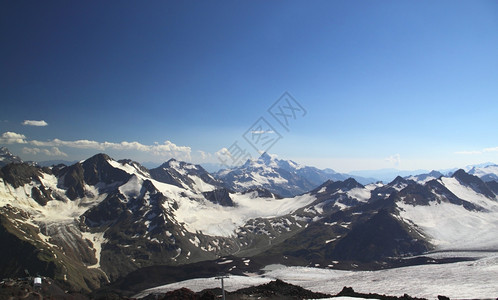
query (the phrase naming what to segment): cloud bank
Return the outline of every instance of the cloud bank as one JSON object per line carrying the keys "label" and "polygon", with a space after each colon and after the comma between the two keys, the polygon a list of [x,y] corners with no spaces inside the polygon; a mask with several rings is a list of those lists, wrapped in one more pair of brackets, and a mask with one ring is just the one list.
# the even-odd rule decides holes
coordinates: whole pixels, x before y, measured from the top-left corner
{"label": "cloud bank", "polygon": [[[191,148],[187,146],[179,146],[167,140],[161,144],[156,142],[152,145],[145,145],[135,141],[131,142],[125,141],[119,143],[109,142],[101,142],[82,139],[83,140],[68,141],[56,139],[46,141],[32,140],[27,140],[25,135],[12,132],[5,132],[0,138],[0,143],[9,144],[28,144],[34,146],[33,148],[24,147],[23,152],[28,154],[36,154],[41,153],[52,156],[67,156],[65,152],[60,151],[59,147],[65,147],[81,149],[90,149],[102,151],[109,150],[132,150],[149,153],[156,156],[169,157],[169,156],[184,160],[191,160]],[[51,148],[49,149],[41,149],[41,147]]]}
{"label": "cloud bank", "polygon": [[23,153],[27,154],[31,154],[36,155],[40,153],[42,153],[48,156],[61,157],[67,157],[68,155],[56,147],[52,147],[51,149],[47,149],[33,148],[24,147],[22,150]]}

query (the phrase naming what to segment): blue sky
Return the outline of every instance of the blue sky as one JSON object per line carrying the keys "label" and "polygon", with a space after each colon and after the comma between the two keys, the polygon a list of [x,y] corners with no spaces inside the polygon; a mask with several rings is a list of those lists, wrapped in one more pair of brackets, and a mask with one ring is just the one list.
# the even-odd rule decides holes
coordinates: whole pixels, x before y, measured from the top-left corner
{"label": "blue sky", "polygon": [[432,169],[456,167],[488,161],[498,162],[497,116],[498,80],[498,5],[495,1],[126,1],[3,1],[0,5],[0,98],[0,144],[26,160],[79,160],[103,151],[116,159],[129,158],[142,162],[163,162],[172,157],[197,163],[226,161],[228,165],[239,157],[257,156],[257,150],[265,150],[300,163],[343,171],[386,168],[411,169]]}

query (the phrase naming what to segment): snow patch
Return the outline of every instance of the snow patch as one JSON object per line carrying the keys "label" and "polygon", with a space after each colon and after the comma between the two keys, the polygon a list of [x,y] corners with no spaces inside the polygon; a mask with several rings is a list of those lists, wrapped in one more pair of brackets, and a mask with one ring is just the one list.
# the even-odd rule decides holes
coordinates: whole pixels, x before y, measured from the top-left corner
{"label": "snow patch", "polygon": [[354,188],[350,190],[345,193],[350,197],[355,199],[361,202],[366,202],[370,199],[371,195],[371,191],[369,189],[363,188]]}
{"label": "snow patch", "polygon": [[93,249],[95,250],[95,256],[97,260],[97,263],[87,267],[90,268],[100,268],[100,261],[102,246],[106,241],[107,243],[107,239],[104,238],[104,234],[105,232],[94,233],[86,232],[82,232],[82,237],[91,241],[93,245]]}

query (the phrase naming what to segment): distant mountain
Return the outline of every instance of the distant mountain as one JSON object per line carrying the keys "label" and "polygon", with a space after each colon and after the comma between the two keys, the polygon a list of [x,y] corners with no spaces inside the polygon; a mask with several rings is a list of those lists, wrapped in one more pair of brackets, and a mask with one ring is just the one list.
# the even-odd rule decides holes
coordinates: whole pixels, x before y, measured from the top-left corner
{"label": "distant mountain", "polygon": [[215,173],[215,176],[224,182],[227,187],[236,191],[242,191],[255,188],[263,188],[285,197],[293,196],[304,193],[313,189],[328,180],[344,180],[350,177],[353,177],[360,182],[367,183],[373,182],[375,180],[356,176],[350,176],[346,174],[337,173],[331,169],[320,170],[318,168],[301,165],[291,160],[282,160],[273,155],[264,152],[258,159],[251,159],[241,166],[223,170]]}
{"label": "distant mountain", "polygon": [[202,163],[201,165],[204,169],[210,173],[215,173],[219,171],[224,168],[224,165],[220,163]]}
{"label": "distant mountain", "polygon": [[[350,171],[349,174],[371,178],[375,178],[376,181],[389,182],[398,176],[424,183],[432,179],[436,179],[444,175],[450,176],[460,168],[451,168],[453,169],[435,170],[431,171],[423,170],[407,170],[389,169],[367,170]],[[498,180],[498,165],[490,162],[474,165],[470,165],[463,168],[466,172],[477,176],[486,181]]]}
{"label": "distant mountain", "polygon": [[40,161],[36,164],[42,167],[49,167],[57,165],[64,165],[68,166],[77,163],[77,161],[58,160],[49,160],[45,161]]}
{"label": "distant mountain", "polygon": [[377,170],[362,170],[352,171],[348,173],[352,175],[365,177],[374,178],[378,181],[386,182],[390,182],[398,176],[405,177],[412,175],[429,173],[425,170],[409,170],[387,169],[379,169]]}
{"label": "distant mountain", "polygon": [[5,147],[1,147],[0,150],[0,167],[4,166],[10,163],[23,163],[23,161],[19,157],[14,155]]}
{"label": "distant mountain", "polygon": [[[474,165],[469,165],[463,168],[468,174],[474,175],[478,177],[487,182],[492,181],[498,181],[498,165],[488,162]],[[405,177],[405,178],[417,181],[417,182],[424,183],[432,179],[436,179],[444,175],[451,176],[460,169],[455,168],[454,169],[450,169],[435,171],[434,170],[429,173],[422,173],[417,175],[413,175]]]}
{"label": "distant mountain", "polygon": [[467,166],[466,171],[470,174],[477,176],[483,180],[488,182],[489,181],[498,181],[498,165],[491,163],[486,163],[488,164],[484,164],[473,166],[468,167]]}
{"label": "distant mountain", "polygon": [[422,184],[434,179],[437,179],[443,175],[441,172],[432,170],[431,172],[425,174],[413,175],[405,177],[407,179],[412,180],[417,182],[422,183]]}

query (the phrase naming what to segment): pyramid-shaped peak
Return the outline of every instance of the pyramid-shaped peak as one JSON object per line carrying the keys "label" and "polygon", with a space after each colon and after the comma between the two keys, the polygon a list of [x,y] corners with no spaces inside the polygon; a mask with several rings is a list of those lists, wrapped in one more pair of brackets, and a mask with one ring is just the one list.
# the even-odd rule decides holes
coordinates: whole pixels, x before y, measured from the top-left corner
{"label": "pyramid-shaped peak", "polygon": [[429,174],[429,176],[436,177],[434,178],[438,178],[444,175],[440,172],[435,170],[432,170]]}
{"label": "pyramid-shaped peak", "polygon": [[159,166],[161,168],[167,168],[171,166],[171,164],[176,162],[178,161],[174,158],[172,158],[170,159]]}
{"label": "pyramid-shaped peak", "polygon": [[395,185],[403,183],[407,183],[407,180],[402,177],[398,175],[394,180],[389,183],[389,185]]}
{"label": "pyramid-shaped peak", "polygon": [[468,178],[469,174],[464,171],[466,170],[460,169],[459,169],[455,172],[454,172],[452,176],[453,178],[462,179]]}
{"label": "pyramid-shaped peak", "polygon": [[462,169],[459,169],[451,176],[456,179],[462,184],[469,186],[475,186],[479,185],[483,183],[481,179],[479,177],[472,175],[468,173]]}
{"label": "pyramid-shaped peak", "polygon": [[259,157],[258,161],[259,160],[265,163],[265,164],[269,164],[270,163],[278,157],[275,155],[270,155],[269,153],[265,152]]}
{"label": "pyramid-shaped peak", "polygon": [[348,188],[346,189],[360,188],[364,187],[364,186],[357,182],[354,178],[351,177],[347,179],[342,183],[344,183],[344,187]]}
{"label": "pyramid-shaped peak", "polygon": [[91,157],[84,161],[84,164],[93,163],[99,163],[106,162],[110,160],[112,160],[113,159],[106,154],[104,153],[100,153]]}
{"label": "pyramid-shaped peak", "polygon": [[480,178],[476,176],[469,174],[462,169],[458,169],[452,176],[453,178],[457,179],[460,183],[468,185],[474,184],[481,184],[482,182]]}

